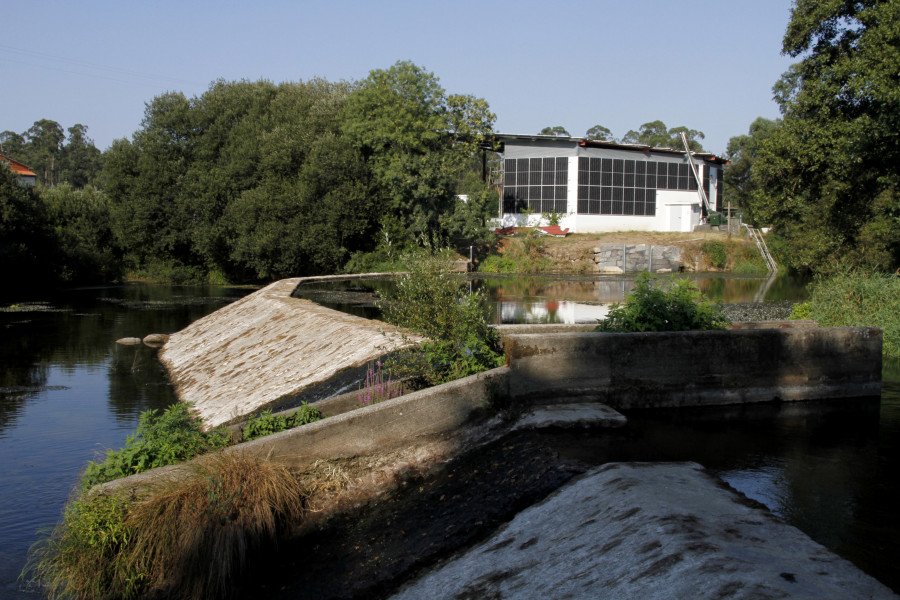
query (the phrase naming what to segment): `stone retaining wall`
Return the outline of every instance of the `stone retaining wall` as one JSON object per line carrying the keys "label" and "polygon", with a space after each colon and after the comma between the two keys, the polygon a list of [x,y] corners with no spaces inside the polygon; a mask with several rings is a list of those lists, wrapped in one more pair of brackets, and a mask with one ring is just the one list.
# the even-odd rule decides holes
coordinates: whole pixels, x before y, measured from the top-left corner
{"label": "stone retaining wall", "polygon": [[681,266],[681,248],[677,246],[657,246],[642,244],[610,244],[601,244],[593,249],[594,271],[599,273],[618,274],[630,272],[649,271],[663,273],[678,271]]}

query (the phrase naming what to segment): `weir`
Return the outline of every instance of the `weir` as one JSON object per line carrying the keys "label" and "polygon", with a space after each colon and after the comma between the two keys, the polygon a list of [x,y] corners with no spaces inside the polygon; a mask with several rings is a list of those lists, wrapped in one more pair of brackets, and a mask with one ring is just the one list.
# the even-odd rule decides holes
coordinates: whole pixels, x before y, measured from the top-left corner
{"label": "weir", "polygon": [[419,341],[417,336],[404,337],[396,327],[379,321],[366,319],[328,309],[309,301],[290,296],[301,281],[326,280],[333,277],[295,278],[280,280],[196,321],[184,329],[172,335],[161,351],[160,358],[168,370],[179,400],[191,404],[210,428],[242,418],[284,397],[294,395],[326,381],[345,370],[361,366],[389,352]]}

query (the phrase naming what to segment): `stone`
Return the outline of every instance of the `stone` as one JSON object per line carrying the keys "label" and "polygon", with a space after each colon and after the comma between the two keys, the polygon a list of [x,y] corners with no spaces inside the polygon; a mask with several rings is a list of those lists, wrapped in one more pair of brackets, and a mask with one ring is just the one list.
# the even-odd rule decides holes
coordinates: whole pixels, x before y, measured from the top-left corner
{"label": "stone", "polygon": [[613,266],[607,266],[602,268],[601,272],[605,274],[623,274],[624,272],[621,267]]}
{"label": "stone", "polygon": [[157,348],[163,346],[167,342],[169,338],[169,334],[162,334],[156,333],[154,334],[149,334],[143,338],[143,343],[148,346]]}
{"label": "stone", "polygon": [[116,344],[123,345],[136,345],[141,344],[142,341],[141,338],[135,337],[127,337],[116,340]]}

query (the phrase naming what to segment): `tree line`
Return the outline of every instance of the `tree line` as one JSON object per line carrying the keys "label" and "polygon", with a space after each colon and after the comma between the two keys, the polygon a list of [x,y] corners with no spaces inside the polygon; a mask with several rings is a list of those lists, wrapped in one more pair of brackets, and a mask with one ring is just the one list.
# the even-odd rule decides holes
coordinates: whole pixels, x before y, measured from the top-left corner
{"label": "tree line", "polygon": [[796,0],[782,44],[782,53],[799,59],[775,84],[772,91],[781,113],[780,119],[757,118],[750,126],[748,134],[731,138],[726,154],[732,165],[725,171],[726,195],[742,207],[750,223],[772,227],[773,248],[779,261],[795,269],[828,272],[846,265],[892,270],[900,266],[900,116],[900,3],[884,0],[820,2],[816,0]]}
{"label": "tree line", "polygon": [[118,139],[103,153],[76,153],[82,143],[94,150],[81,125],[71,128],[67,144],[53,121],[41,121],[23,135],[3,132],[4,153],[35,168],[41,184],[33,190],[17,187],[10,173],[3,173],[1,263],[48,267],[19,270],[66,282],[106,281],[128,275],[175,282],[202,281],[235,282],[375,268],[389,263],[411,246],[446,247],[479,243],[487,238],[487,220],[496,210],[496,191],[481,180],[481,151],[487,146],[495,117],[484,100],[469,95],[447,94],[434,74],[408,62],[399,62],[358,82],[311,81],[276,84],[265,81],[215,81],[201,96],[190,98],[179,92],[163,93],[147,103],[140,129],[129,139]]}

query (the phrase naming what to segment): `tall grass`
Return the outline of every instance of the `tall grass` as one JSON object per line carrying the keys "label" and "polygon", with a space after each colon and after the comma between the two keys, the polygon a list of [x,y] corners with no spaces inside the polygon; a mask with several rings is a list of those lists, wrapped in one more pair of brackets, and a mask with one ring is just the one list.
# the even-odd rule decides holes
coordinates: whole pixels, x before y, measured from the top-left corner
{"label": "tall grass", "polygon": [[900,277],[861,268],[845,269],[827,277],[817,277],[810,286],[810,295],[808,303],[808,316],[824,326],[875,326],[883,329],[884,340],[883,353],[889,357],[900,358]]}
{"label": "tall grass", "polygon": [[197,599],[227,598],[232,594],[236,584],[248,571],[257,552],[275,543],[300,520],[304,509],[305,494],[303,484],[287,468],[267,461],[231,453],[212,456],[198,462],[193,476],[189,480],[161,484],[144,499],[130,499],[123,496],[83,495],[68,506],[64,518],[45,540],[34,547],[26,574],[42,585],[49,597],[86,599],[158,597]]}

